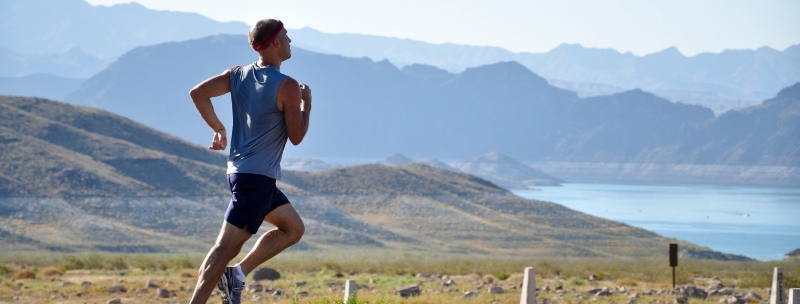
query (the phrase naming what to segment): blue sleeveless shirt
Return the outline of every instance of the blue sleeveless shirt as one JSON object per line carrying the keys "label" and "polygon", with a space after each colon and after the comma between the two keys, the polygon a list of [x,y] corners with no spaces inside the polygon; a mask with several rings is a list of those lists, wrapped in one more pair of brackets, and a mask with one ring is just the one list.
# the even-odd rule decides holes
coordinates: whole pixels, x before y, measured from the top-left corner
{"label": "blue sleeveless shirt", "polygon": [[273,66],[259,67],[255,63],[238,67],[233,70],[230,77],[230,82],[233,118],[233,124],[230,140],[230,150],[227,173],[250,173],[263,175],[279,180],[281,176],[280,162],[288,136],[284,114],[277,106],[277,93],[279,88],[286,76]]}

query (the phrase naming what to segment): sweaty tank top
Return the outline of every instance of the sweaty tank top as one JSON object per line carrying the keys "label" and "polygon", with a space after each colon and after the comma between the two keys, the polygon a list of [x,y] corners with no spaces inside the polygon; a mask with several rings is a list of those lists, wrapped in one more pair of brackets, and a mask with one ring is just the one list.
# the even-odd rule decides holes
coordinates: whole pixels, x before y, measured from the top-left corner
{"label": "sweaty tank top", "polygon": [[284,114],[277,106],[277,93],[279,88],[286,76],[273,66],[259,67],[254,63],[238,67],[233,70],[230,77],[230,82],[233,118],[233,124],[230,141],[230,150],[227,173],[250,173],[263,175],[280,180],[281,172],[280,164],[283,152],[288,136],[284,119]]}

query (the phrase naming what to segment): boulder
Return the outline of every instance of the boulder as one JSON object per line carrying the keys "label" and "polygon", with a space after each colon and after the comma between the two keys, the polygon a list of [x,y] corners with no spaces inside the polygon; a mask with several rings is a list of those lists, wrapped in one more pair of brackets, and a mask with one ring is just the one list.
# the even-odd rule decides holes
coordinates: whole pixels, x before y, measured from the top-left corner
{"label": "boulder", "polygon": [[749,292],[742,296],[741,298],[745,301],[749,301],[753,299],[760,301],[764,299],[759,295],[756,293],[752,291],[749,291]]}
{"label": "boulder", "polygon": [[166,289],[162,288],[159,288],[158,287],[157,292],[158,297],[163,298],[168,298],[172,296],[172,292]]}
{"label": "boulder", "polygon": [[504,292],[503,288],[498,286],[490,286],[487,291],[490,294],[503,294]]}
{"label": "boulder", "polygon": [[417,296],[421,294],[421,292],[418,285],[411,285],[413,286],[399,287],[394,290],[394,294],[397,294],[404,298],[406,298],[412,296]]}
{"label": "boulder", "polygon": [[126,293],[127,291],[127,289],[122,285],[116,285],[108,288],[108,291],[114,293]]}
{"label": "boulder", "polygon": [[121,299],[117,298],[109,300],[105,303],[108,304],[120,304],[122,303]]}
{"label": "boulder", "polygon": [[153,280],[147,280],[145,286],[147,288],[158,288],[161,287],[156,284],[155,284]]}
{"label": "boulder", "polygon": [[273,269],[265,267],[255,270],[252,276],[254,280],[259,281],[264,280],[268,280],[273,281],[279,279],[281,276],[279,272]]}
{"label": "boulder", "polygon": [[476,296],[478,294],[474,291],[468,291],[463,294],[463,298],[471,298]]}

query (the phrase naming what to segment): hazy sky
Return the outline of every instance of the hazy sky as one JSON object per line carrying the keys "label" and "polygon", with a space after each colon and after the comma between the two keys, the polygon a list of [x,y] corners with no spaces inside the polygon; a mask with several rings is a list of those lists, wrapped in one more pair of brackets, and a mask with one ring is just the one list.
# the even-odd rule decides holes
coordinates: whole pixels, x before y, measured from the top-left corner
{"label": "hazy sky", "polygon": [[[222,1],[200,0],[135,0],[150,9],[195,12],[220,21],[242,21],[250,24],[261,18],[277,18],[283,20],[288,28],[310,27],[328,33],[358,33],[412,39],[435,43],[450,42],[460,44],[503,47],[512,51],[547,52],[562,43],[578,43],[587,47],[611,48],[640,55],[656,52],[674,45],[684,54],[690,56],[703,52],[719,52],[726,49],[755,49],[764,45],[780,50],[800,42],[800,1],[796,0],[556,0],[541,1],[519,0],[476,1],[472,0],[446,0],[434,1],[412,0],[305,0],[283,1],[251,0]],[[93,5],[108,5],[131,2],[131,0],[86,0]]]}

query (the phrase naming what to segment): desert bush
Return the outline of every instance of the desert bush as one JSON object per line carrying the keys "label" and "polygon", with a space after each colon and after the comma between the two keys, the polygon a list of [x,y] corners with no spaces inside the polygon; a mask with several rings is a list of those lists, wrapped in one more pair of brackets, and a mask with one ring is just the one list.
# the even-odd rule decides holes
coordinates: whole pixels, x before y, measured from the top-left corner
{"label": "desert bush", "polygon": [[68,270],[81,269],[86,269],[86,265],[84,261],[81,259],[75,256],[69,256],[64,259],[64,260],[61,265],[64,269]]}
{"label": "desert bush", "polygon": [[26,269],[19,271],[15,276],[16,279],[34,279],[36,278],[36,274],[33,271]]}
{"label": "desert bush", "polygon": [[583,279],[580,279],[582,278],[575,276],[573,276],[568,279],[568,281],[569,283],[574,286],[582,286],[584,283]]}
{"label": "desert bush", "polygon": [[62,268],[54,267],[47,267],[42,270],[42,275],[46,277],[57,276],[57,275],[60,276],[64,275],[64,270],[60,269]]}
{"label": "desert bush", "polygon": [[128,269],[128,266],[125,260],[122,256],[117,256],[112,258],[111,258],[107,261],[107,265],[110,269],[117,270],[121,270]]}
{"label": "desert bush", "polygon": [[0,264],[0,275],[6,275],[12,272],[12,271],[8,266]]}
{"label": "desert bush", "polygon": [[508,279],[511,275],[511,273],[504,271],[500,271],[502,272],[498,272],[495,276],[497,279],[502,281]]}

